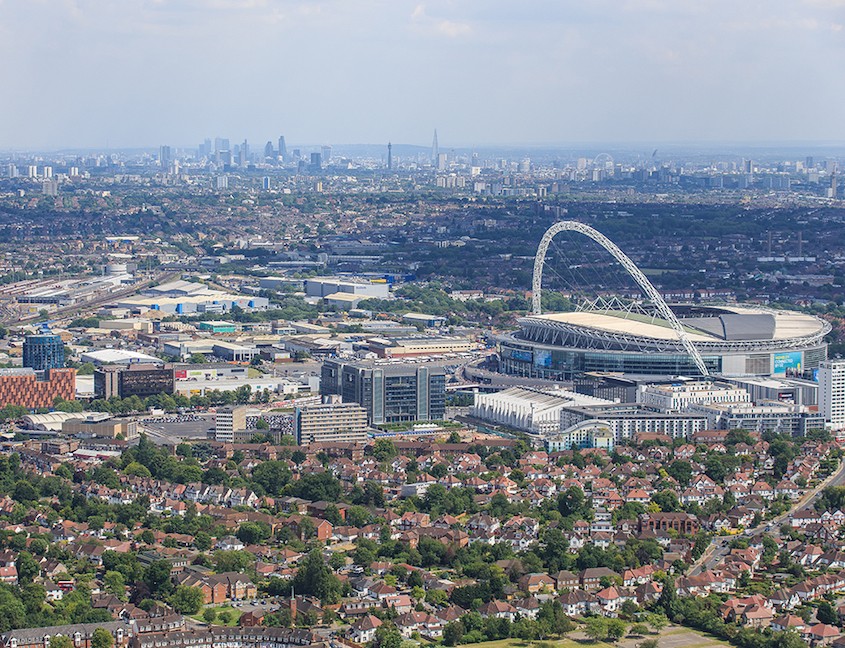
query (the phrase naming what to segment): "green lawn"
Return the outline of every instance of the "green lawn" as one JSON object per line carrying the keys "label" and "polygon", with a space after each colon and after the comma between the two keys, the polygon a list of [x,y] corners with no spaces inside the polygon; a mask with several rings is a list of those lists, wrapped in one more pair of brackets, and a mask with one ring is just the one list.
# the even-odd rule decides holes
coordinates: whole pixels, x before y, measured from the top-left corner
{"label": "green lawn", "polygon": [[229,605],[223,605],[219,606],[209,606],[202,609],[196,614],[191,617],[197,620],[204,622],[203,614],[206,609],[214,609],[219,617],[220,612],[225,611],[229,612],[231,618],[228,622],[224,624],[217,618],[211,623],[214,625],[236,626],[242,614],[242,611]]}

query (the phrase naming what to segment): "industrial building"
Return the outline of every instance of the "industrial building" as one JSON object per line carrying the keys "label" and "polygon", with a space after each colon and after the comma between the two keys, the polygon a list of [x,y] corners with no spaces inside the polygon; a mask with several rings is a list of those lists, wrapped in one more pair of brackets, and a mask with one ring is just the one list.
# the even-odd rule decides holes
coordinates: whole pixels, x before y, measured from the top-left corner
{"label": "industrial building", "polygon": [[167,314],[212,313],[218,314],[231,312],[235,306],[245,310],[262,310],[268,308],[269,300],[265,297],[236,295],[213,289],[204,284],[179,280],[145,289],[140,296],[130,297],[119,300],[116,305],[121,308],[127,308],[134,312],[158,311]]}
{"label": "industrial building", "polygon": [[296,408],[295,419],[295,432],[298,445],[326,442],[361,443],[367,441],[367,411],[357,403],[343,403],[339,395],[324,396],[323,403]]}
{"label": "industrial building", "polygon": [[480,345],[473,340],[465,338],[429,336],[415,336],[411,337],[391,338],[374,337],[367,341],[369,350],[382,358],[394,358],[443,355],[445,354],[470,352],[478,349]]}
{"label": "industrial building", "polygon": [[341,395],[343,402],[358,403],[367,411],[368,423],[372,425],[416,421],[439,420],[445,416],[445,372],[442,367],[429,366],[422,364],[410,364],[385,365],[365,362],[355,363],[336,360],[325,360],[321,373],[321,393]]}
{"label": "industrial building", "polygon": [[306,296],[311,297],[328,298],[337,293],[357,296],[363,299],[374,298],[387,300],[390,296],[389,285],[385,282],[373,282],[351,281],[335,278],[318,277],[306,279],[304,285]]}
{"label": "industrial building", "polygon": [[139,436],[136,421],[127,419],[114,419],[109,414],[97,413],[92,413],[81,418],[78,413],[75,418],[64,421],[61,428],[62,433],[70,436],[91,437],[132,440]]}
{"label": "industrial building", "polygon": [[87,351],[80,354],[80,359],[84,364],[89,362],[98,366],[107,365],[127,365],[139,363],[142,364],[164,364],[164,361],[157,357],[142,353],[121,349],[101,349],[97,350]]}

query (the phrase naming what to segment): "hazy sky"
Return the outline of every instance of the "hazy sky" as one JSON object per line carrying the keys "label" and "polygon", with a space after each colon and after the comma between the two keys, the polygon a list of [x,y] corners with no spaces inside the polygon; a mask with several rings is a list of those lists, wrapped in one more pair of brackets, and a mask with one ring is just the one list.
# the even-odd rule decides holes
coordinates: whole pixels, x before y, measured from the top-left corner
{"label": "hazy sky", "polygon": [[442,145],[608,142],[845,140],[845,0],[306,0],[0,0],[0,148],[192,145],[217,135],[259,146],[283,133],[289,143],[376,143],[388,141],[428,145],[436,126]]}

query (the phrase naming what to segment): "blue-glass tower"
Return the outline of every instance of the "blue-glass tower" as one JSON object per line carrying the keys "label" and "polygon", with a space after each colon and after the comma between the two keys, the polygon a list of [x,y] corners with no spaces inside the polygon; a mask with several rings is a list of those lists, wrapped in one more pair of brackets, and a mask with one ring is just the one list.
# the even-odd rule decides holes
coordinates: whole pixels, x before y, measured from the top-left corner
{"label": "blue-glass tower", "polygon": [[26,335],[23,347],[23,366],[37,370],[42,370],[65,367],[64,345],[60,336],[51,334]]}

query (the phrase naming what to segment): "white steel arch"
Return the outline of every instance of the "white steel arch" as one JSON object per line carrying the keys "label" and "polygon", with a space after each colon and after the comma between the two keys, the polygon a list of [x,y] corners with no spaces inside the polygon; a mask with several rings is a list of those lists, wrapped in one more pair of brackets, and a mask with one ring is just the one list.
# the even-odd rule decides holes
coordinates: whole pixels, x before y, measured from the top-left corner
{"label": "white steel arch", "polygon": [[584,235],[596,242],[611,254],[614,258],[630,275],[649,299],[654,303],[662,317],[672,326],[684,348],[693,360],[703,376],[710,376],[706,366],[699,352],[693,344],[683,327],[657,290],[634,263],[618,246],[605,236],[590,226],[576,221],[561,221],[552,225],[543,235],[535,257],[532,282],[532,311],[535,316],[541,314],[541,297],[543,268],[548,247],[556,234],[565,231],[574,231]]}

